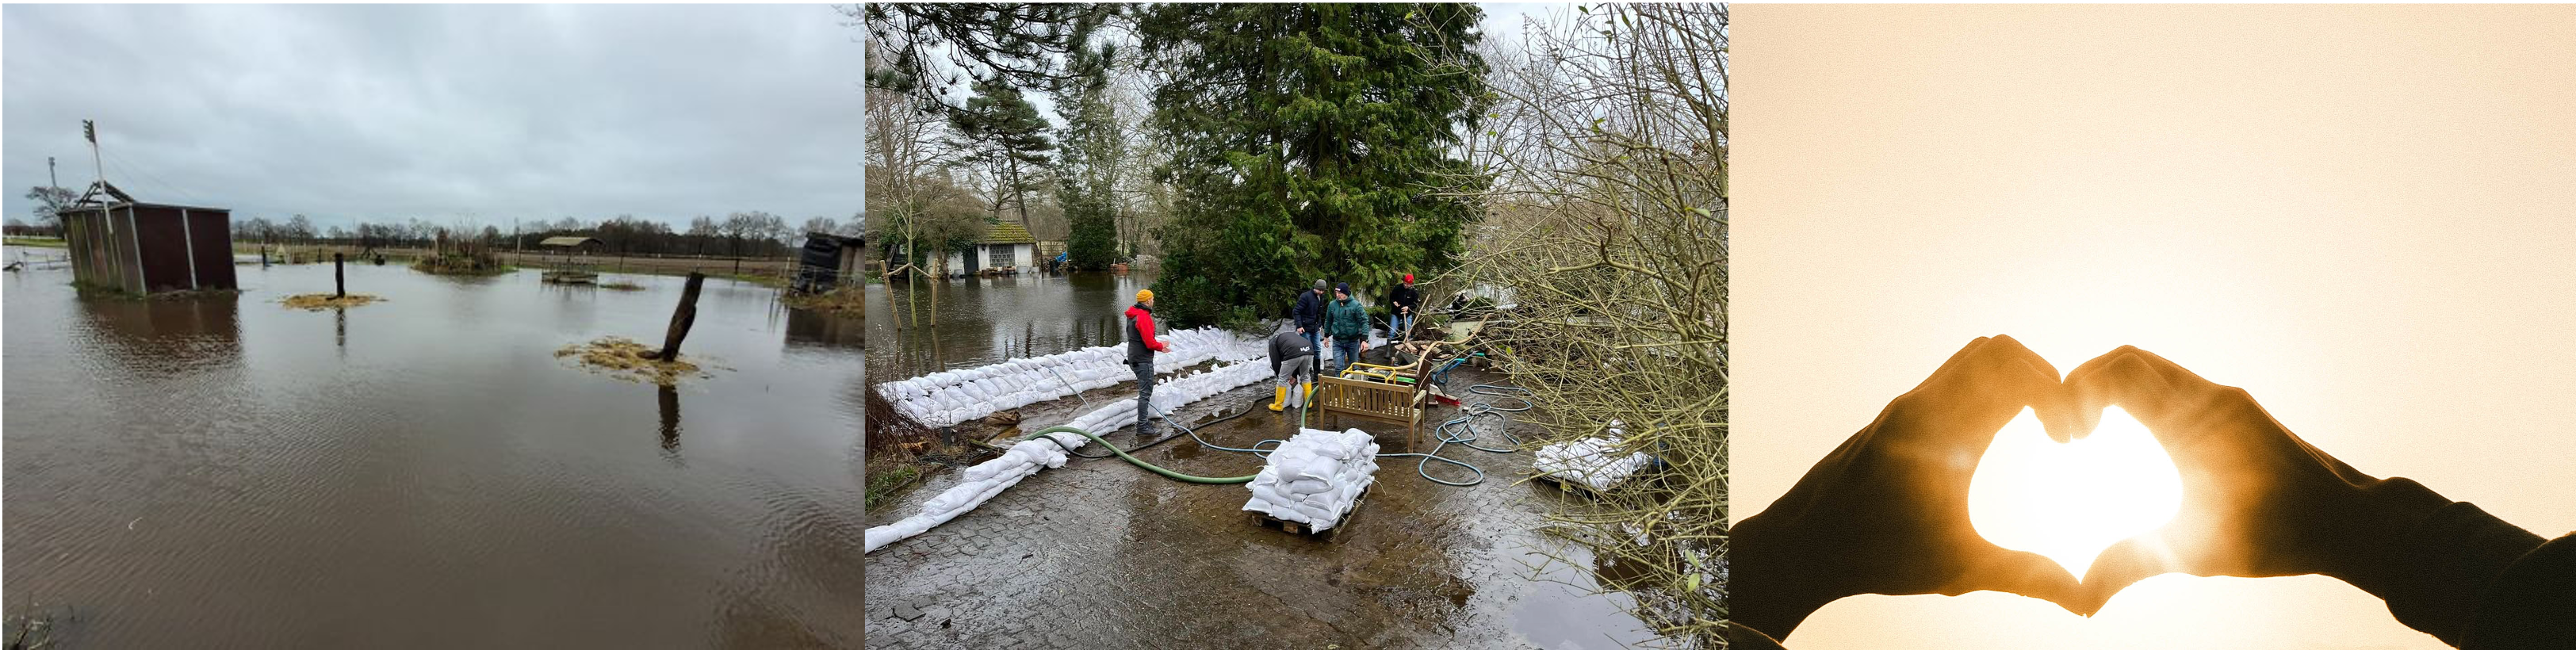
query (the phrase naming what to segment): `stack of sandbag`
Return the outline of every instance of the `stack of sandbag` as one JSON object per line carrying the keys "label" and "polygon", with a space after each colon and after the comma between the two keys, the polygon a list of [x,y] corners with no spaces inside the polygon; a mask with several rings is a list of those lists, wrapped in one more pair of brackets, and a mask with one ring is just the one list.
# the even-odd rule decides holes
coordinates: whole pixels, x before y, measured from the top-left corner
{"label": "stack of sandbag", "polygon": [[1243,510],[1263,513],[1275,519],[1305,523],[1315,531],[1327,530],[1338,523],[1372,481],[1377,465],[1373,459],[1379,448],[1371,434],[1354,429],[1341,432],[1304,429],[1272,451],[1265,466],[1248,485],[1252,495]]}
{"label": "stack of sandbag", "polygon": [[1555,480],[1583,485],[1597,491],[1604,491],[1622,482],[1649,463],[1650,455],[1641,452],[1622,455],[1618,453],[1622,434],[1617,421],[1613,421],[1606,437],[1593,437],[1566,443],[1544,445],[1534,455],[1532,469]]}
{"label": "stack of sandbag", "polygon": [[1059,432],[1045,436],[1055,440],[1033,439],[1018,442],[1000,456],[968,468],[962,474],[962,481],[925,503],[922,512],[891,523],[869,528],[865,534],[865,552],[872,552],[890,543],[916,535],[975,508],[1012,485],[1044,468],[1060,467],[1067,459],[1066,447],[1077,448],[1089,441],[1085,436]]}
{"label": "stack of sandbag", "polygon": [[[926,426],[949,426],[1005,410],[1134,381],[1134,370],[1125,364],[1124,344],[1086,348],[1040,357],[1014,359],[979,367],[945,371],[877,385],[877,390],[902,414]],[[1241,341],[1230,333],[1212,327],[1171,332],[1159,337],[1170,349],[1156,357],[1156,372],[1170,372],[1211,360],[1238,361],[1260,355],[1258,342]]]}

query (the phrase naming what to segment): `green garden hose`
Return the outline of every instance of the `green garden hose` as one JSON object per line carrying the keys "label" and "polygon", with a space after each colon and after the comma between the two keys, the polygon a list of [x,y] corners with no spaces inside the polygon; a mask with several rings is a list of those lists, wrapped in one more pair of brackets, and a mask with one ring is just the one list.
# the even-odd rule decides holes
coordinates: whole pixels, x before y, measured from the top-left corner
{"label": "green garden hose", "polygon": [[1258,474],[1233,477],[1206,477],[1184,474],[1155,465],[1137,458],[1113,445],[1099,435],[1078,428],[1067,426],[1054,426],[1039,431],[1023,439],[1037,439],[1051,433],[1064,432],[1086,436],[1106,447],[1123,459],[1142,468],[1172,479],[1196,484],[1238,484],[1247,483],[1255,478]]}

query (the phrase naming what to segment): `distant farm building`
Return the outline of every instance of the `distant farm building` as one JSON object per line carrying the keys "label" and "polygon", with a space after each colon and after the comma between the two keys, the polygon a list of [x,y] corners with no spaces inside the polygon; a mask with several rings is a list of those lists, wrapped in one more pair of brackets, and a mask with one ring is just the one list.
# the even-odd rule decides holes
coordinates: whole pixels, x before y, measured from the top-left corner
{"label": "distant farm building", "polygon": [[594,253],[602,249],[604,243],[595,237],[571,236],[557,236],[543,239],[539,243],[540,247],[564,253]]}
{"label": "distant farm building", "polygon": [[75,282],[84,286],[113,289],[138,294],[192,290],[236,290],[229,209],[138,202],[102,180],[72,206],[61,209]]}
{"label": "distant farm building", "polygon": [[1026,228],[1016,223],[998,223],[990,225],[987,235],[972,246],[972,252],[963,254],[953,251],[947,254],[948,268],[969,275],[1008,273],[1033,270],[1036,261],[1034,248],[1036,241]]}
{"label": "distant farm building", "polygon": [[863,238],[816,232],[809,232],[805,243],[799,254],[791,285],[794,290],[809,292],[827,291],[844,282],[854,282],[863,277],[861,267],[866,258]]}

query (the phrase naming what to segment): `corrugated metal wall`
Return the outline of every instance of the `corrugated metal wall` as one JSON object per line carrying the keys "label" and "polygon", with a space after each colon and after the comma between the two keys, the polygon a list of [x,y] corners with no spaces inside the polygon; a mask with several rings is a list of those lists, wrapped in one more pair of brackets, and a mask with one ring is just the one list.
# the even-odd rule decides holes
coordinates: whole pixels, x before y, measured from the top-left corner
{"label": "corrugated metal wall", "polygon": [[66,240],[71,254],[76,283],[139,293],[197,289],[237,289],[231,258],[228,211],[145,204],[127,204],[72,212],[66,220]]}

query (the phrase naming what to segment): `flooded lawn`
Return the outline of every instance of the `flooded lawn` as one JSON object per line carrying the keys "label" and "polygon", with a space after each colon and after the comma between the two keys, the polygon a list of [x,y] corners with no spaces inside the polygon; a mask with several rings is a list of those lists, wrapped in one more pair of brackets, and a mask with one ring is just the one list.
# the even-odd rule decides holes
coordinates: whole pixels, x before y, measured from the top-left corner
{"label": "flooded lawn", "polygon": [[[885,647],[986,647],[1021,638],[1035,647],[1547,648],[1552,650],[1629,647],[1657,640],[1628,610],[1628,596],[1590,594],[1597,577],[1577,550],[1536,534],[1546,512],[1568,497],[1549,485],[1515,484],[1530,462],[1530,453],[1496,454],[1451,445],[1442,454],[1481,466],[1490,475],[1484,484],[1461,488],[1437,484],[1416,475],[1414,458],[1382,458],[1376,485],[1337,539],[1324,541],[1254,526],[1240,509],[1249,494],[1243,485],[1192,485],[1164,479],[1114,459],[1072,459],[1065,467],[1041,472],[955,520],[879,551],[868,562],[870,641]],[[876,378],[888,380],[1119,340],[1085,319],[1123,309],[1138,284],[1131,278],[1080,276],[961,281],[940,287],[940,327],[915,329],[903,342],[905,371],[871,351]],[[1262,381],[1194,404],[1173,415],[1180,422],[1208,421],[1252,407],[1251,413],[1200,429],[1211,443],[1239,447],[1292,434],[1294,419],[1267,411],[1271,385]],[[1262,462],[1251,455],[1205,449],[1183,437],[1140,453],[1139,457],[1184,473],[1220,477],[1254,473]],[[961,424],[970,437],[1031,431],[1070,420],[1094,405],[1132,395],[1130,386],[1024,407],[1016,428]],[[910,514],[959,478],[951,471],[934,475],[871,516],[880,523]],[[1345,423],[1379,433],[1386,451],[1400,451],[1402,429],[1355,421]],[[1450,380],[1456,388],[1505,378],[1461,369]],[[1457,412],[1443,407],[1427,418],[1421,451],[1431,450],[1427,429]],[[1430,472],[1452,481],[1471,477],[1465,470],[1434,463]],[[900,286],[895,300],[870,305],[872,315],[905,304]],[[872,322],[872,339],[886,341],[893,327]],[[1547,562],[1548,552],[1577,558],[1577,565]],[[1120,446],[1134,445],[1132,432],[1109,435]],[[952,331],[946,324],[953,313],[969,323]],[[1505,446],[1498,433],[1487,433],[1486,446]]]}
{"label": "flooded lawn", "polygon": [[610,335],[659,343],[683,279],[632,275],[639,292],[542,285],[533,270],[482,279],[427,276],[398,265],[349,265],[348,290],[385,299],[355,308],[308,311],[279,304],[288,295],[332,291],[330,265],[241,266],[238,296],[146,301],[76,296],[65,269],[5,275],[6,591],[9,611],[69,614],[58,647],[853,647],[861,636],[861,335],[858,323],[778,308],[772,289],[709,279],[683,356],[719,367],[670,389],[589,373],[555,356],[556,349]]}

